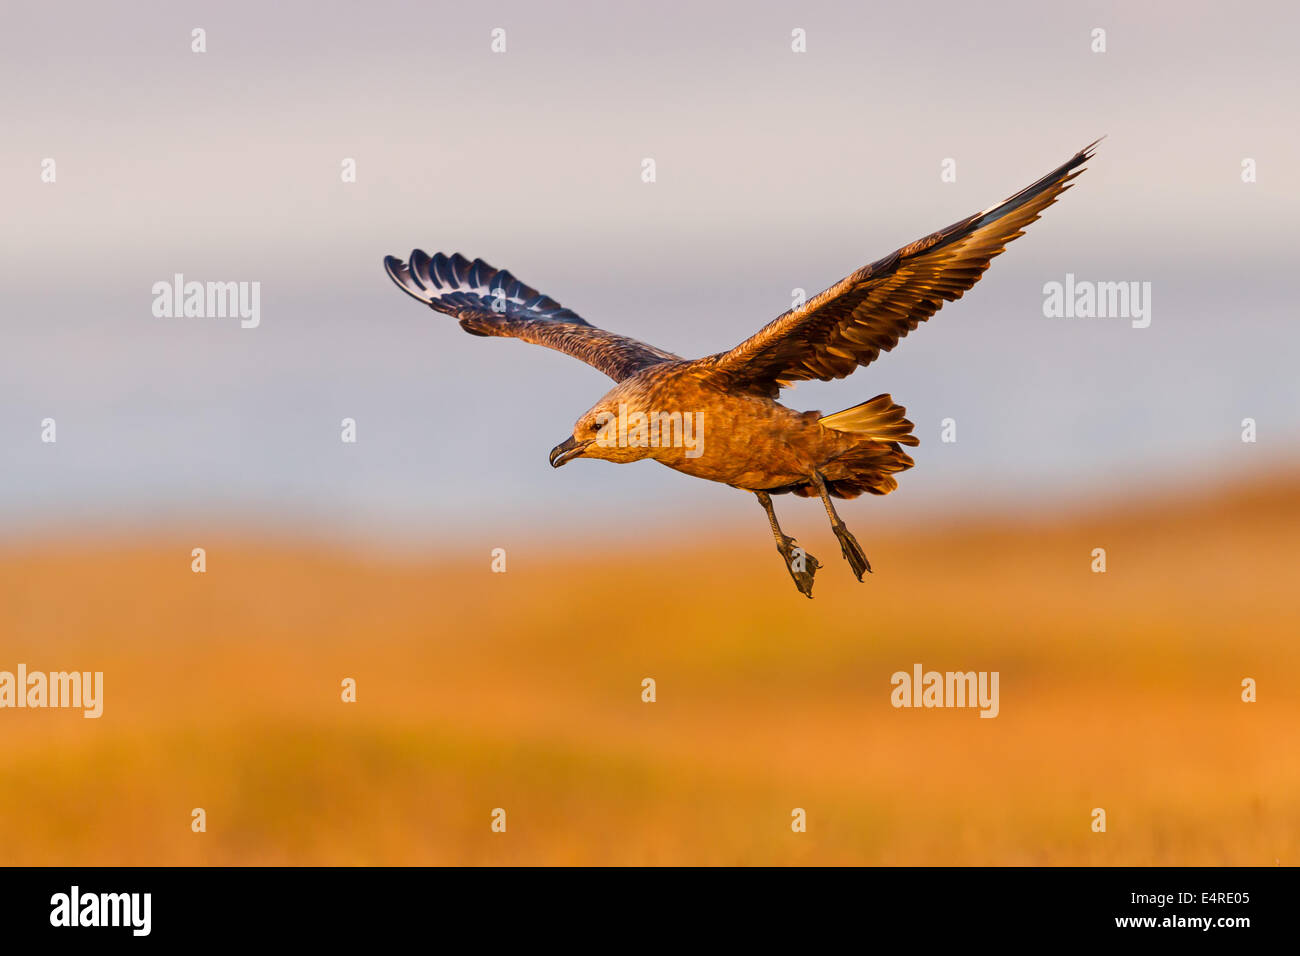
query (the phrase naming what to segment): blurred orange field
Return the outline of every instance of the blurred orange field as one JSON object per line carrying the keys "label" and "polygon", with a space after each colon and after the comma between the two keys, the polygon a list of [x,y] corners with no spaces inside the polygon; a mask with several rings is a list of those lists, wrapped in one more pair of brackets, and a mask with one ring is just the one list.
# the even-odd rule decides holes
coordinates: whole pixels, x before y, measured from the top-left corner
{"label": "blurred orange field", "polygon": [[[871,531],[874,500],[843,508],[878,572],[857,585],[816,508],[786,509],[793,533],[824,562],[811,603],[795,593],[755,508],[748,524],[722,532],[556,550],[548,541],[483,542],[421,561],[238,536],[202,541],[160,533],[145,543],[12,545],[0,555],[0,670],[103,670],[104,717],[92,721],[71,710],[0,710],[0,864],[1295,864],[1300,854],[1300,721],[1296,543],[1300,540],[1300,479],[1217,489],[1201,498],[1071,514],[1054,521],[1006,521]],[[981,720],[973,709],[893,709],[889,675],[919,663],[930,669],[1000,671],[1001,715]],[[489,549],[507,544],[508,572],[490,572]],[[208,572],[192,574],[190,548],[207,547]],[[1107,549],[1107,573],[1090,571],[1094,547]],[[1258,681],[1258,703],[1241,701],[1244,677]],[[1092,808],[1107,810],[1107,832],[1091,832]],[[357,680],[357,703],[341,702],[343,678]],[[791,832],[793,808],[807,810],[807,833]],[[191,832],[191,809],[205,808],[207,832]],[[641,702],[644,677],[657,681],[657,702]],[[493,808],[506,810],[506,833],[490,831]]]}

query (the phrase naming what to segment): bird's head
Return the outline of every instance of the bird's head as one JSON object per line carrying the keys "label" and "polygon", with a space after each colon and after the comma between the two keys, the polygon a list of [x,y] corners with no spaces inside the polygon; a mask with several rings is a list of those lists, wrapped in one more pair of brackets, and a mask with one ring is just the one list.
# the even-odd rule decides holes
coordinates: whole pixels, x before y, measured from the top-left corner
{"label": "bird's head", "polygon": [[557,468],[576,458],[598,459],[620,463],[626,463],[649,457],[655,449],[639,442],[638,423],[648,420],[646,407],[647,397],[641,389],[620,387],[615,388],[578,419],[573,428],[571,436],[550,451],[550,464]]}

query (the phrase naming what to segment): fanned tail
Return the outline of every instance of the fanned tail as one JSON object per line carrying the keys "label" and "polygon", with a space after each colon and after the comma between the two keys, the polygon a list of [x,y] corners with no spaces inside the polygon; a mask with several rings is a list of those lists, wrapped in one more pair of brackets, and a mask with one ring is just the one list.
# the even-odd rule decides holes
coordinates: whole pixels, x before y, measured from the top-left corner
{"label": "fanned tail", "polygon": [[819,419],[819,423],[834,430],[858,435],[884,442],[895,442],[911,446],[919,446],[919,439],[912,434],[913,423],[905,417],[906,408],[893,403],[891,395],[881,394],[863,403]]}

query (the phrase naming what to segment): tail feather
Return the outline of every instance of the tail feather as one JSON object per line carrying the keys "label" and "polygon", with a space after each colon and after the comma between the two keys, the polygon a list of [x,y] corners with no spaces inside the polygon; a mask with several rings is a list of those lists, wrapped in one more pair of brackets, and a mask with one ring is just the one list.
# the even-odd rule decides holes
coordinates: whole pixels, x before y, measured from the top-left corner
{"label": "tail feather", "polygon": [[872,439],[887,442],[891,441],[910,446],[919,446],[919,439],[912,434],[913,423],[905,418],[906,408],[893,403],[891,395],[881,394],[863,403],[819,419],[819,423],[834,430],[860,435]]}

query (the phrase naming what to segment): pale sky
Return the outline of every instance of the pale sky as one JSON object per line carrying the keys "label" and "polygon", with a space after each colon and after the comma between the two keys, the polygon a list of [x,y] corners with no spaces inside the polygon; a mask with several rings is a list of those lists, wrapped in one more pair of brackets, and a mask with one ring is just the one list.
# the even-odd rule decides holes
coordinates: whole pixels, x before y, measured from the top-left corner
{"label": "pale sky", "polygon": [[[5,263],[0,374],[0,517],[13,529],[230,517],[368,535],[425,537],[491,520],[541,528],[644,508],[668,522],[758,515],[746,496],[656,466],[577,462],[553,473],[545,456],[611,383],[571,358],[514,342],[473,338],[401,294],[383,275],[382,257],[419,247],[484,257],[599,324],[688,356],[728,349],[788,307],[795,287],[813,294],[864,263],[1015,192],[1103,133],[1109,136],[1073,190],[996,260],[984,280],[881,359],[843,382],[800,385],[785,402],[832,412],[888,390],[909,412],[923,443],[895,495],[858,505],[870,518],[1011,507],[1191,484],[1290,460],[1300,435],[1294,271],[1300,16],[1294,4],[680,4],[140,3],[124,6],[83,3],[14,6],[0,35],[0,253]],[[1152,283],[1152,326],[1134,330],[1126,320],[1044,318],[1042,287],[1065,278]],[[196,280],[261,282],[261,323],[153,316],[151,286],[179,273]],[[358,420],[357,445],[339,442],[341,418]],[[1242,418],[1258,419],[1258,444],[1240,442]],[[40,443],[44,417],[57,420],[57,444]],[[945,417],[957,420],[958,442],[938,441]],[[190,52],[193,28],[206,30],[207,53]],[[340,181],[343,159],[356,159],[357,182]],[[806,30],[807,53],[791,52],[793,29]],[[640,181],[645,157],[656,160],[657,182]],[[489,49],[495,27],[506,30],[506,53]],[[1256,160],[1257,182],[1241,182],[1245,158]],[[1096,27],[1106,29],[1106,53],[1091,52]],[[956,182],[940,180],[943,160],[956,160]],[[55,159],[56,182],[40,181],[44,159]]]}

